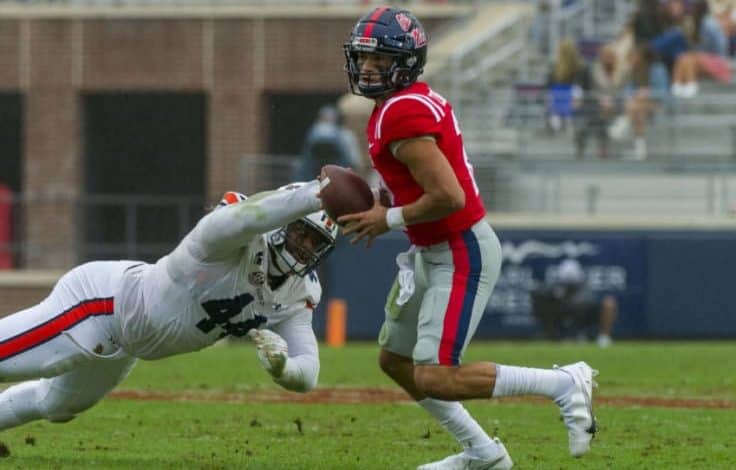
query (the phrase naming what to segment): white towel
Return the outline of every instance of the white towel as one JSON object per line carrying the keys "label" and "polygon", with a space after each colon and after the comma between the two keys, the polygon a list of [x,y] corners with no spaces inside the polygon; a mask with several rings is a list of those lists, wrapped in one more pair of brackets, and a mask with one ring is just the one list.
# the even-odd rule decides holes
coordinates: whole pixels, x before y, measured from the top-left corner
{"label": "white towel", "polygon": [[411,297],[415,291],[414,265],[416,252],[414,244],[406,251],[398,254],[396,258],[396,263],[399,269],[398,278],[400,288],[399,293],[395,303],[400,306],[404,305]]}

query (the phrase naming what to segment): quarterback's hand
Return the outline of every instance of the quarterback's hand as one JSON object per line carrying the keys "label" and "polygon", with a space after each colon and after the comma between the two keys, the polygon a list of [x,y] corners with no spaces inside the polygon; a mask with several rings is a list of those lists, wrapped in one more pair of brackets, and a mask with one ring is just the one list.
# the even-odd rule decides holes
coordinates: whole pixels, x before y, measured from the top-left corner
{"label": "quarterback's hand", "polygon": [[370,247],[376,237],[389,231],[386,219],[387,208],[379,202],[375,201],[373,207],[367,211],[342,216],[338,218],[338,222],[343,225],[343,234],[346,236],[352,234],[356,234],[350,241],[351,244],[355,244],[364,239],[367,241],[366,246]]}
{"label": "quarterback's hand", "polygon": [[285,340],[281,336],[274,332],[266,329],[251,329],[248,333],[248,337],[255,343],[258,357],[262,365],[273,377],[278,378],[282,375],[288,358],[288,346]]}

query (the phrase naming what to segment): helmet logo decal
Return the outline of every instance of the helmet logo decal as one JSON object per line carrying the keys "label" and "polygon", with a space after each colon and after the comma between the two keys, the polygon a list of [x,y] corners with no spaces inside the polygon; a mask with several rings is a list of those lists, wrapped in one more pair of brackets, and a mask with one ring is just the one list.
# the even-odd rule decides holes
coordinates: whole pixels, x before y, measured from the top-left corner
{"label": "helmet logo decal", "polygon": [[402,13],[400,13],[395,16],[396,20],[401,28],[404,32],[408,32],[411,26],[412,22],[412,20]]}
{"label": "helmet logo decal", "polygon": [[410,34],[414,40],[415,44],[415,47],[423,47],[427,42],[426,36],[423,30],[419,28],[414,28],[410,33]]}
{"label": "helmet logo decal", "polygon": [[352,46],[359,50],[369,51],[373,51],[377,47],[378,43],[377,39],[372,37],[355,37],[352,42]]}

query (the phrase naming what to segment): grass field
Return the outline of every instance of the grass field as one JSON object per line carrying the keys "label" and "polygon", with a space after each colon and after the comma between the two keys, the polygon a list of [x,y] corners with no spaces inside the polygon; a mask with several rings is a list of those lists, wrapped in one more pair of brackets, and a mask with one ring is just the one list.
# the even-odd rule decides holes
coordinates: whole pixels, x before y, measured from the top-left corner
{"label": "grass field", "polygon": [[[0,434],[11,455],[0,459],[0,468],[201,469],[407,469],[458,451],[452,439],[418,407],[408,402],[358,403],[299,403],[296,396],[275,393],[278,389],[258,366],[252,346],[244,344],[222,346],[157,362],[141,362],[115,394],[67,425],[36,422]],[[600,370],[596,407],[600,430],[591,453],[578,460],[567,455],[566,432],[554,405],[538,399],[468,402],[468,408],[485,428],[502,438],[519,469],[734,469],[736,460],[736,344],[724,342],[678,342],[618,343],[604,351],[591,346],[545,343],[478,342],[470,347],[466,360],[492,360],[502,363],[547,367],[583,359]],[[359,342],[342,349],[322,348],[321,388],[372,388],[396,390],[376,367],[376,345]]]}

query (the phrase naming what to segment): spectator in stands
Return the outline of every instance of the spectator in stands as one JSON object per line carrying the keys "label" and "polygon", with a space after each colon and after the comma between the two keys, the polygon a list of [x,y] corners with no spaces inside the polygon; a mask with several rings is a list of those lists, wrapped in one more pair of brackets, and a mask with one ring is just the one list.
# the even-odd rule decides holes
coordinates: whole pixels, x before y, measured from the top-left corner
{"label": "spectator in stands", "polygon": [[712,13],[720,25],[723,32],[727,39],[728,45],[728,56],[736,56],[736,0],[713,0],[710,4]]}
{"label": "spectator in stands", "polygon": [[598,299],[587,285],[585,272],[577,260],[569,258],[561,262],[553,272],[552,279],[536,288],[532,293],[533,312],[544,332],[546,339],[560,339],[575,338],[581,342],[595,335],[597,343],[601,348],[611,346],[611,334],[618,312],[618,303],[614,296],[607,294]]}
{"label": "spectator in stands", "polygon": [[635,45],[640,46],[648,43],[664,31],[662,2],[650,0],[638,0],[636,9],[629,24],[629,28],[633,36]]}
{"label": "spectator in stands", "polygon": [[683,0],[665,0],[661,2],[662,7],[659,13],[658,24],[659,34],[649,40],[648,44],[657,54],[659,59],[663,61],[671,72],[674,68],[675,63],[680,55],[686,52],[690,49],[690,45],[686,36],[686,22],[685,5]]}
{"label": "spectator in stands", "polygon": [[[721,81],[730,82],[730,69],[727,62],[721,58],[727,54],[727,38],[717,21],[709,12],[708,0],[695,0],[690,14],[686,14],[686,6],[684,0],[664,0],[658,17],[654,16],[650,23],[656,26],[642,33],[641,23],[634,22],[634,26],[640,26],[640,39],[648,39],[647,46],[652,48],[669,69],[672,81],[672,94],[678,97],[687,98],[695,96],[698,90],[697,79],[699,75],[706,75]],[[647,37],[649,33],[656,33],[658,29],[659,33],[653,37]],[[658,14],[650,12],[650,16]]]}
{"label": "spectator in stands", "polygon": [[721,23],[711,12],[708,0],[698,0],[693,4],[692,19],[692,25],[693,29],[692,38],[697,51],[716,55],[722,57],[728,56],[728,38]]}
{"label": "spectator in stands", "polygon": [[730,83],[731,79],[730,67],[726,59],[728,52],[728,40],[719,23],[714,16],[710,14],[708,0],[699,0],[694,3],[688,30],[688,40],[692,50],[680,54],[674,63],[672,93],[676,96],[686,98],[694,96],[698,90],[697,80],[699,76],[711,78],[724,83]]}
{"label": "spectator in stands", "polygon": [[609,135],[616,140],[623,140],[633,128],[634,144],[634,160],[643,160],[647,158],[646,130],[648,123],[652,120],[659,109],[668,102],[669,94],[669,77],[665,66],[657,60],[654,51],[644,44],[633,48],[629,57],[631,64],[631,74],[629,83],[627,87],[625,102],[625,114],[619,117],[609,128]]}
{"label": "spectator in stands", "polygon": [[548,95],[549,125],[553,131],[558,131],[571,124],[576,111],[575,107],[581,102],[582,94],[582,85],[586,80],[586,66],[578,51],[576,43],[570,38],[561,40],[557,48],[555,60],[547,80]]}
{"label": "spectator in stands", "polygon": [[588,137],[591,132],[596,136],[598,143],[598,157],[604,159],[608,157],[609,149],[609,141],[608,128],[616,116],[623,112],[622,99],[623,92],[627,82],[627,70],[612,44],[606,44],[599,50],[598,55],[584,81],[582,105],[575,106],[581,111],[576,128],[576,158],[583,158]]}
{"label": "spectator in stands", "polygon": [[317,177],[322,166],[329,164],[335,164],[352,168],[358,172],[362,171],[363,162],[355,136],[350,130],[341,125],[338,112],[334,106],[324,106],[319,111],[315,123],[310,127],[302,149],[302,159],[295,179],[302,181],[308,181]]}

